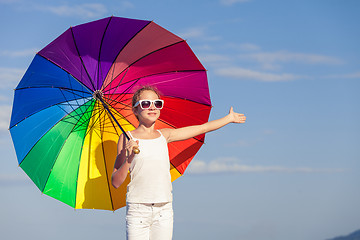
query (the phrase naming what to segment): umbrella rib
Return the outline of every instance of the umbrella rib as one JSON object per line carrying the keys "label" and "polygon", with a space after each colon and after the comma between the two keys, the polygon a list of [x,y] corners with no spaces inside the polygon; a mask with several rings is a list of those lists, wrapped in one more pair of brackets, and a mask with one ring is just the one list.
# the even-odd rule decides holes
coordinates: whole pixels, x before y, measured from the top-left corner
{"label": "umbrella rib", "polygon": [[106,109],[99,107],[104,105],[100,104],[100,103],[96,104],[99,106],[93,108],[95,109],[94,112],[96,112],[92,115],[98,115],[94,120],[91,126],[87,128],[90,130],[85,134],[87,135],[94,126],[99,122],[101,123],[102,122],[98,119],[100,119],[102,114],[104,113],[102,112],[109,113],[106,110]]}
{"label": "umbrella rib", "polygon": [[[78,47],[76,43],[74,34],[73,29],[71,26],[70,30],[71,28],[71,32],[73,40],[76,50],[81,62],[84,69],[88,77],[93,88],[94,89],[96,89],[92,80],[89,73],[88,72],[86,68],[83,60],[80,54]],[[82,77],[82,74],[81,75]]]}
{"label": "umbrella rib", "polygon": [[[45,89],[49,88],[54,89],[59,89],[61,92],[62,90],[65,91],[72,92],[74,96],[76,96],[78,97],[73,99],[88,98],[83,94],[88,92],[76,90],[70,88],[58,87],[48,86],[44,86],[42,87],[37,87],[25,88],[21,88],[15,89],[16,91],[20,90],[37,89]],[[87,96],[90,97],[91,97],[91,95]],[[78,94],[74,94],[77,93],[79,93]],[[79,95],[81,94],[82,92],[82,95]]]}
{"label": "umbrella rib", "polygon": [[[69,100],[68,100],[63,92],[63,91],[60,90],[62,89],[59,89],[65,100],[71,108],[73,112],[74,110],[76,109],[74,109],[72,104],[69,104]],[[79,106],[77,99],[75,98],[75,100]],[[74,97],[75,95],[73,91],[70,92],[74,94]]]}
{"label": "umbrella rib", "polygon": [[[60,120],[53,125],[53,127],[52,127],[41,136],[43,136],[53,129],[54,127],[54,126],[63,121],[68,123],[69,123],[71,122],[64,121],[66,119],[67,115],[64,116],[64,117],[60,119]],[[25,155],[23,159],[27,158],[26,157],[32,150],[35,146],[41,139],[43,137],[40,137],[33,145],[26,155]],[[20,164],[21,166],[21,163]]]}
{"label": "umbrella rib", "polygon": [[[115,102],[120,103],[122,102],[118,102],[127,95],[125,94],[119,94],[119,96],[115,98],[110,99],[113,101],[117,101]],[[184,100],[192,102],[197,103],[196,101],[184,98],[176,97],[174,97],[166,96],[170,98],[175,98]],[[140,79],[131,80],[134,81],[132,85],[127,88],[127,89],[123,91],[125,92],[129,90],[129,89],[139,81],[140,81],[141,77]],[[211,108],[211,105],[204,103],[200,103],[207,106],[210,106]],[[125,103],[124,105],[126,106]],[[198,71],[200,71],[199,69]],[[114,93],[113,95],[115,95]]]}
{"label": "umbrella rib", "polygon": [[[108,118],[109,118],[114,130],[115,130],[116,134],[116,135],[120,136],[120,135],[117,129],[115,123],[114,125],[114,121],[110,114],[108,113],[105,111],[107,114],[111,116],[109,117],[108,115]],[[104,129],[103,131],[105,131],[105,126]]]}
{"label": "umbrella rib", "polygon": [[[40,109],[40,110],[33,113],[25,117],[15,124],[9,128],[9,130],[11,129],[15,126],[19,124],[28,118],[38,113],[44,109]],[[61,102],[45,107],[47,108],[54,107],[52,106],[57,106],[63,110],[66,114],[70,114],[64,110],[64,109],[59,106],[63,104],[64,104],[68,101],[63,101],[65,102]]]}
{"label": "umbrella rib", "polygon": [[121,87],[121,84],[128,71],[129,68],[128,67],[124,75],[120,81],[117,85],[115,89],[111,95],[110,94],[111,98],[115,93],[116,91],[119,87],[120,85]]}
{"label": "umbrella rib", "polygon": [[[76,208],[77,195],[78,187],[78,181],[76,181],[75,194],[75,204],[74,208]],[[79,161],[79,165],[78,166],[76,179],[78,179],[79,174],[80,170],[80,163]],[[86,132],[83,139],[81,140],[83,141],[82,146],[85,140],[85,138],[87,134],[87,132]],[[79,159],[81,160],[78,160],[81,161],[82,155],[82,150],[80,153]],[[89,119],[86,129],[88,129],[89,123],[90,123],[90,119]],[[90,107],[89,105],[89,107],[85,112],[87,112],[87,111]],[[77,124],[73,127],[75,128],[75,127]],[[81,119],[80,117],[79,121]]]}
{"label": "umbrella rib", "polygon": [[[106,111],[106,109],[99,107],[104,105],[101,104],[100,103],[96,104],[99,106],[95,107],[94,106],[94,111],[92,112],[94,112],[93,116],[96,115],[98,116],[95,118],[93,118],[94,120],[92,124],[92,126],[91,124],[89,128],[88,126],[88,130],[90,130],[85,134],[87,135],[95,125],[99,122],[101,125],[101,120],[100,120],[104,112],[106,113],[104,114],[108,114],[110,115],[108,111]],[[108,119],[112,120],[111,121],[111,122],[113,121],[112,117]],[[117,134],[118,135],[119,135],[117,131],[116,130]],[[101,137],[100,134],[99,137]],[[114,128],[116,129],[115,126]]]}
{"label": "umbrella rib", "polygon": [[[132,84],[123,91],[122,94],[121,94],[113,99],[111,98],[112,100],[120,102],[125,96],[124,92],[125,93],[128,93],[131,88],[139,81],[137,80],[135,80]],[[113,95],[110,95],[111,97],[114,96],[115,95],[115,91],[114,93],[111,94]]]}
{"label": "umbrella rib", "polygon": [[97,73],[98,71],[97,78],[97,84],[95,85],[99,86],[100,70],[102,70],[100,66],[101,64],[101,52],[104,39],[106,33],[109,25],[110,25],[110,21],[111,21],[113,17],[112,15],[109,19],[109,20],[106,26],[103,34],[102,37],[100,45],[99,53],[98,58],[98,64],[97,64],[98,69]]}
{"label": "umbrella rib", "polygon": [[[112,65],[113,67],[118,57],[123,50],[137,35],[151,23],[153,21],[149,21],[149,23],[147,24],[142,28],[128,40],[128,42],[124,45],[122,49],[120,49],[117,55],[112,63]],[[110,81],[110,83],[101,89],[105,89],[108,85],[112,83],[112,81]],[[116,78],[118,76],[117,74]],[[121,74],[123,71],[120,73]],[[113,77],[112,79],[114,79]],[[109,75],[109,72],[108,73]]]}
{"label": "umbrella rib", "polygon": [[[184,175],[182,174],[181,173],[174,165],[174,163],[173,165],[170,161],[170,163],[174,170],[175,169],[180,175],[180,176]],[[170,169],[171,169],[171,168],[170,167]]]}
{"label": "umbrella rib", "polygon": [[[109,183],[109,178],[107,170],[107,165],[105,159],[106,156],[105,155],[104,145],[103,136],[104,131],[106,122],[105,121],[106,121],[105,116],[106,118],[106,114],[104,114],[103,119],[104,117],[104,124],[101,124],[101,120],[100,123],[100,129],[102,129],[101,133],[101,140],[103,155],[105,170],[106,177],[108,190],[109,192],[111,206],[114,211],[114,204],[112,199],[112,195]],[[110,118],[111,120],[111,117]]]}
{"label": "umbrella rib", "polygon": [[[127,96],[131,95],[130,93],[126,93],[125,91],[122,93],[114,94],[110,95],[110,98],[109,95],[105,95],[104,97],[106,98],[107,102],[111,103],[115,102],[116,103],[121,103],[126,100],[130,100],[131,98],[132,97],[124,98]],[[111,97],[115,95],[119,95],[113,98]],[[128,106],[125,104],[124,104],[124,105]],[[120,101],[121,99],[122,101]]]}
{"label": "umbrella rib", "polygon": [[[122,102],[119,102],[115,100],[109,99],[112,101],[109,101],[109,105],[116,109],[117,111],[118,112],[122,110],[130,110],[131,108],[132,107]],[[117,105],[119,105],[117,104],[124,106],[122,107],[116,107],[116,108],[112,106],[112,104]]]}
{"label": "umbrella rib", "polygon": [[[142,59],[154,53],[164,49],[180,43],[185,42],[186,42],[186,41],[182,39],[182,40],[171,44],[160,48],[153,51],[141,57],[132,63],[128,65],[126,69],[128,69],[133,65]],[[121,75],[125,70],[124,68],[124,70],[120,72],[117,76],[114,76],[116,77],[111,79],[114,79]],[[102,89],[106,89],[109,85],[110,83],[111,85],[112,81],[109,81],[111,82]],[[119,54],[120,54],[122,50],[120,50]],[[129,43],[132,39],[128,42]],[[141,31],[142,30],[138,31],[141,32]],[[134,35],[135,36],[138,34]]]}
{"label": "umbrella rib", "polygon": [[[119,111],[123,110],[127,108],[125,104],[125,107],[121,108],[115,108],[116,109],[115,114],[117,116],[120,118],[124,118],[125,119],[130,116],[131,116],[131,114],[127,115],[120,114]],[[108,114],[111,116],[111,115],[109,112]],[[110,118],[111,119],[115,121],[114,119]],[[113,108],[115,107],[111,107]]]}
{"label": "umbrella rib", "polygon": [[[74,80],[75,80],[80,84],[87,90],[89,94],[91,94],[94,92],[92,91],[83,83],[76,78],[68,71],[60,66],[50,59],[43,56],[38,53],[37,55],[38,55],[43,58],[50,62],[61,69],[74,78]],[[27,89],[25,88],[18,88],[15,90],[22,89]],[[83,91],[75,90],[81,92],[85,93],[87,92]],[[50,87],[48,86],[43,86],[46,87]],[[51,87],[53,87],[52,85]]]}
{"label": "umbrella rib", "polygon": [[[122,118],[126,120],[127,120],[127,117],[131,116],[131,114],[127,115],[124,115],[119,112],[120,111],[126,109],[128,106],[120,102],[117,103],[121,104],[125,106],[122,108],[114,108],[110,103],[109,105],[116,110],[115,113],[111,113],[106,111],[107,114],[111,116],[109,118],[111,122],[112,123],[114,128],[116,129],[117,123],[116,125],[115,127],[114,121],[116,123],[112,116],[110,115],[113,114],[114,114],[120,118]],[[134,124],[132,124],[128,121],[132,126]],[[116,131],[118,135],[120,134]],[[111,111],[110,108],[109,111]]]}
{"label": "umbrella rib", "polygon": [[[70,77],[68,74],[68,79],[71,89],[73,89],[71,81]],[[75,95],[75,91],[73,90],[70,92],[72,93],[74,97],[78,95]],[[75,98],[75,102],[76,100],[77,105],[79,105],[78,99]],[[82,95],[83,99],[85,96],[84,92]],[[72,106],[70,107],[74,110]]]}
{"label": "umbrella rib", "polygon": [[[89,113],[87,108],[83,113],[82,110],[80,109],[81,112],[73,116],[64,117],[63,120],[63,121],[69,123],[73,123],[69,121],[67,121],[67,119],[76,118],[74,119],[79,118],[78,123],[77,121],[76,125],[79,125],[79,121],[80,123],[81,121],[81,117],[85,115],[87,113]],[[85,122],[83,121],[82,121],[83,124]],[[81,125],[83,125],[82,123]],[[80,126],[79,127],[80,129]]]}
{"label": "umbrella rib", "polygon": [[[86,135],[91,131],[98,122],[101,115],[104,110],[103,110],[97,106],[95,106],[99,104],[95,104],[93,111],[92,117],[93,119],[93,123],[91,125],[89,124],[90,127],[88,127],[88,131],[87,131]],[[93,115],[94,117],[95,115],[99,115],[97,117],[93,118]]]}
{"label": "umbrella rib", "polygon": [[[189,72],[202,72],[207,70],[199,69],[195,69],[193,70],[184,70],[174,71],[170,71],[158,73],[150,74],[151,75],[142,76],[138,78],[130,80],[123,84],[121,85],[124,85],[133,81],[139,81],[144,78],[152,77],[153,76],[165,74],[172,73]],[[112,88],[106,91],[110,91],[114,89],[116,87]]]}
{"label": "umbrella rib", "polygon": [[[56,160],[53,163],[45,182],[43,189],[41,189],[39,190],[43,193],[45,189],[49,178],[51,174],[53,168],[56,162]],[[55,124],[54,123],[53,127],[48,130],[44,135],[53,129],[57,124],[61,122],[67,117],[65,116]],[[24,160],[25,160],[27,155],[28,155],[41,139],[40,137],[39,139],[32,147],[24,157]],[[66,142],[67,141],[65,140],[55,158],[56,159],[57,159],[64,146]],[[69,130],[69,134],[68,136],[72,133],[75,128],[76,125],[77,125],[81,118],[80,117],[76,124],[74,124],[74,125],[70,132]],[[23,162],[19,164],[21,165],[24,161],[22,161]],[[90,106],[87,108],[88,109]],[[64,122],[66,122],[65,120]],[[67,136],[66,140],[67,138],[68,138]]]}

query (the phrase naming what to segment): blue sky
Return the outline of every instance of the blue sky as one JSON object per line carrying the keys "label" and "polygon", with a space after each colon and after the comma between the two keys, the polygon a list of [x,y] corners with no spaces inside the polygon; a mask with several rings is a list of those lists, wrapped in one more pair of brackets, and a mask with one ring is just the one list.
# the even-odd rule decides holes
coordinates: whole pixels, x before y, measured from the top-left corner
{"label": "blue sky", "polygon": [[247,123],[243,125],[231,125],[207,135],[206,142],[183,177],[174,182],[174,200],[175,218],[174,239],[233,239],[256,240],[265,239],[288,240],[318,240],[346,234],[360,228],[360,174],[360,126],[360,55],[359,0],[298,1],[223,0],[205,1],[58,1],[0,0],[0,150],[2,155],[0,173],[0,233],[7,239],[33,238],[42,239],[66,239],[125,238],[124,208],[115,212],[75,210],[39,192],[18,166],[8,129],[14,89],[32,60],[34,54],[71,26],[113,15],[123,17],[151,20],[186,39],[207,70],[213,106],[210,120],[225,116],[230,106],[247,115]]}

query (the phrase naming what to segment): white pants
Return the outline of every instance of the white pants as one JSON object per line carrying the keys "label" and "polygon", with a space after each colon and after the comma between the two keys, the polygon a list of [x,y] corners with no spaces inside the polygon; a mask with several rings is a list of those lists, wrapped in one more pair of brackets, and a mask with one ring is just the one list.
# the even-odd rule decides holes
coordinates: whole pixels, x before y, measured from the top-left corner
{"label": "white pants", "polygon": [[126,234],[128,240],[171,240],[173,232],[173,215],[172,202],[166,203],[156,203],[152,204],[134,203],[127,203],[126,216]]}

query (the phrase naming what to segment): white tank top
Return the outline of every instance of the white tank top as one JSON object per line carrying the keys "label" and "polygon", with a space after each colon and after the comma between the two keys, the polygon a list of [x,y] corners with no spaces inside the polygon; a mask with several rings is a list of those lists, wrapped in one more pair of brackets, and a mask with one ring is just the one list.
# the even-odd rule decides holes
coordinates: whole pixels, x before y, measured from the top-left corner
{"label": "white tank top", "polygon": [[129,131],[129,135],[135,140],[139,140],[139,145],[140,153],[135,155],[130,167],[130,176],[131,180],[127,187],[127,202],[132,203],[155,203],[172,202],[172,187],[170,171],[170,165],[167,142],[164,136],[158,131],[160,133],[160,137],[153,139],[138,139],[133,137]]}

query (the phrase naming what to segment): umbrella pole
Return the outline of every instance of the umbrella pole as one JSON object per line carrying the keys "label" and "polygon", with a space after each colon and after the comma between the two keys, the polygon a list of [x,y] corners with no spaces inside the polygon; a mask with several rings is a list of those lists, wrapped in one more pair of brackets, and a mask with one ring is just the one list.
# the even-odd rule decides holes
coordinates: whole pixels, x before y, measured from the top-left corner
{"label": "umbrella pole", "polygon": [[[106,110],[110,115],[112,118],[116,123],[124,135],[127,139],[129,142],[130,138],[128,135],[119,123],[108,107],[107,105],[104,101],[102,96],[102,92],[100,90],[96,90],[93,95],[95,99],[99,100],[102,104]],[[141,151],[137,148],[135,150],[134,148],[134,153],[137,154]]]}
{"label": "umbrella pole", "polygon": [[116,123],[120,129],[127,139],[128,140],[130,140],[130,138],[125,131],[121,126],[115,117],[110,110],[107,105],[104,101],[102,96],[102,92],[98,90],[96,91],[95,91],[93,95],[95,99],[99,100],[102,104],[106,110],[110,115],[112,118]]}

